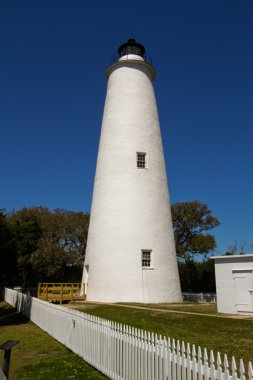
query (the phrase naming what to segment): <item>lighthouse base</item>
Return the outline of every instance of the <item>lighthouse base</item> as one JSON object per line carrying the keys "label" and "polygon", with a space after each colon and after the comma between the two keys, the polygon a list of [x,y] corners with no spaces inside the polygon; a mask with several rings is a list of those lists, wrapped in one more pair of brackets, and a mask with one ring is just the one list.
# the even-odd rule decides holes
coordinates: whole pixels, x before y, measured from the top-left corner
{"label": "lighthouse base", "polygon": [[175,303],[182,302],[182,296],[180,286],[177,275],[173,276],[167,274],[169,273],[162,273],[162,270],[157,273],[159,271],[153,270],[141,270],[138,277],[134,279],[129,276],[129,281],[124,281],[124,279],[118,276],[115,282],[111,276],[105,280],[102,276],[93,276],[98,280],[92,282],[92,276],[90,276],[88,285],[85,286],[86,290],[86,300],[90,302],[94,301],[99,302],[106,302],[110,303],[123,302],[148,303]]}

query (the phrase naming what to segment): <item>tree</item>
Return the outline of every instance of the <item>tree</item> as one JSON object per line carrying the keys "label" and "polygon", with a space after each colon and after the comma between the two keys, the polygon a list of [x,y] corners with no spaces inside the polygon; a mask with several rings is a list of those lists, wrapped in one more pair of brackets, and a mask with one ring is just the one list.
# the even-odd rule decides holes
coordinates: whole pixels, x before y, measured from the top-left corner
{"label": "tree", "polygon": [[19,284],[26,286],[28,282],[32,280],[33,274],[29,262],[29,258],[33,251],[37,249],[37,244],[40,237],[41,236],[39,226],[32,221],[27,222],[22,220],[16,221],[12,221],[7,218],[2,209],[0,212],[0,250],[1,254],[0,265],[0,284],[3,286],[11,286]]}
{"label": "tree", "polygon": [[184,261],[189,261],[197,254],[206,255],[217,246],[214,236],[205,232],[219,225],[221,223],[212,214],[207,205],[195,200],[188,202],[179,202],[172,205],[172,216],[177,256]]}
{"label": "tree", "polygon": [[1,209],[0,212],[0,286],[5,286],[12,285],[9,280],[14,275],[16,267],[16,258],[15,249],[13,245],[13,234],[10,226],[3,209]]}
{"label": "tree", "polygon": [[201,263],[198,263],[199,270],[200,276],[200,282],[201,286],[200,290],[201,292],[210,293],[216,293],[215,269],[215,263],[213,259],[207,259],[209,260],[205,260]]}
{"label": "tree", "polygon": [[34,207],[30,208],[24,208],[20,210],[12,212],[9,216],[9,222],[14,226],[20,226],[19,231],[23,234],[16,240],[21,243],[18,247],[17,268],[22,278],[20,283],[25,288],[29,286],[34,286],[39,282],[55,282],[80,281],[85,253],[89,220],[89,215],[81,212],[76,212],[60,209],[52,211],[44,207]]}
{"label": "tree", "polygon": [[241,255],[246,254],[246,249],[247,245],[246,242],[242,242],[241,241],[240,246],[236,240],[235,240],[233,244],[228,247],[228,251],[224,254],[227,256],[232,255]]}
{"label": "tree", "polygon": [[179,262],[179,272],[180,276],[181,288],[183,292],[193,292],[214,293],[216,292],[215,277],[214,260],[209,259],[202,262],[198,262],[191,260],[184,262]]}
{"label": "tree", "polygon": [[198,292],[199,290],[199,282],[200,284],[199,274],[197,266],[195,262],[191,260],[186,261],[188,262],[179,262],[179,270],[180,280],[182,292]]}
{"label": "tree", "polygon": [[21,220],[10,223],[12,227],[13,235],[13,245],[14,245],[17,257],[17,276],[15,277],[16,283],[15,285],[22,285],[23,289],[33,285],[34,281],[36,281],[36,277],[32,266],[30,262],[30,258],[33,252],[38,248],[39,240],[41,239],[42,233],[41,229],[39,225],[36,221],[30,220]]}

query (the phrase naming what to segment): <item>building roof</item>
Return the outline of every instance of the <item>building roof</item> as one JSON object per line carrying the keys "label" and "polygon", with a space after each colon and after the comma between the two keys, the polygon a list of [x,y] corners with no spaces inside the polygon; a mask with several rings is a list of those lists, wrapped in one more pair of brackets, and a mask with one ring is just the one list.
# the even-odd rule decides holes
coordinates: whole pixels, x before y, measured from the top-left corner
{"label": "building roof", "polygon": [[231,255],[215,256],[214,256],[210,258],[215,260],[218,259],[226,259],[241,258],[253,258],[253,254],[243,254],[239,255]]}

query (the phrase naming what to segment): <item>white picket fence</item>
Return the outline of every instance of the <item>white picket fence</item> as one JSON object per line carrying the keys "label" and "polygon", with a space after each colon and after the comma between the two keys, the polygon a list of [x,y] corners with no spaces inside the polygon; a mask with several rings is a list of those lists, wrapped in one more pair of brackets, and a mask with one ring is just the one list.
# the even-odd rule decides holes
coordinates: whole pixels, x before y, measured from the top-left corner
{"label": "white picket fence", "polygon": [[22,294],[10,289],[5,289],[5,301],[15,307],[37,325],[101,372],[111,379],[122,380],[223,380],[253,380],[253,371],[251,362],[249,362],[246,372],[242,359],[237,371],[236,361],[232,357],[232,364],[230,368],[226,354],[222,362],[219,352],[216,361],[212,350],[209,356],[207,350],[198,347],[197,352],[195,346],[168,339],[151,333],[80,312],[56,305]]}
{"label": "white picket fence", "polygon": [[217,297],[215,293],[197,293],[191,292],[193,293],[187,292],[183,292],[182,294],[184,302],[185,301],[190,301],[202,303],[216,303],[217,301]]}

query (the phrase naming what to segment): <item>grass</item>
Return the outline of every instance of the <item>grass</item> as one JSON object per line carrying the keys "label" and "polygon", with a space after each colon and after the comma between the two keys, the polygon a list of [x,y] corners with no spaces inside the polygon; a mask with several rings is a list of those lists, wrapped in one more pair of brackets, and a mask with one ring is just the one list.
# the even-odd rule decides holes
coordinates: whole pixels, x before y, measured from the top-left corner
{"label": "grass", "polygon": [[[198,346],[205,347],[209,350],[214,350],[214,353],[220,352],[222,354],[227,354],[230,359],[233,355],[237,360],[242,358],[245,364],[249,361],[253,361],[253,320],[220,318],[213,316],[208,316],[172,313],[167,313],[163,311],[148,310],[144,310],[125,307],[109,305],[93,304],[87,304],[86,307],[79,308],[81,311],[118,322],[156,333],[168,337],[174,338]],[[190,310],[200,310],[201,306],[192,304]],[[189,306],[185,305],[186,309]]]}
{"label": "grass", "polygon": [[[188,312],[206,314],[218,315],[217,309],[217,305],[214,303],[208,303],[186,302],[182,302],[184,303],[160,304],[145,304],[145,308],[146,307],[153,309],[157,309],[181,311]],[[121,303],[119,304],[126,305],[130,305],[143,307],[144,305],[143,304],[135,303],[128,304],[126,303]]]}
{"label": "grass", "polygon": [[[172,313],[166,313],[166,309],[198,312],[210,314],[216,314],[215,306],[190,303],[185,303],[180,305],[173,304],[147,305],[150,310],[135,309],[119,305],[89,304],[79,309],[85,312],[159,334],[204,347],[215,352],[227,353],[230,358],[234,355],[238,359],[243,357],[245,364],[253,359],[253,320],[219,318],[215,316],[209,316]],[[21,342],[12,350],[10,374],[10,380],[37,380],[84,379],[105,379],[105,377],[87,364],[81,358],[74,354],[26,319],[6,303],[0,301],[0,344],[9,339],[16,339]],[[152,310],[153,307],[165,310],[161,311]]]}
{"label": "grass", "polygon": [[[43,380],[82,379],[88,380],[93,379],[105,379],[105,377],[88,364],[81,358],[70,351],[21,315],[13,308],[4,302],[0,302],[0,343],[4,343],[6,340],[13,339],[19,340],[21,342],[12,350],[9,380]],[[1,362],[4,355],[0,354]]]}

